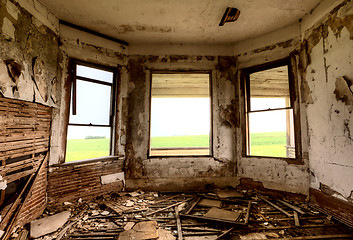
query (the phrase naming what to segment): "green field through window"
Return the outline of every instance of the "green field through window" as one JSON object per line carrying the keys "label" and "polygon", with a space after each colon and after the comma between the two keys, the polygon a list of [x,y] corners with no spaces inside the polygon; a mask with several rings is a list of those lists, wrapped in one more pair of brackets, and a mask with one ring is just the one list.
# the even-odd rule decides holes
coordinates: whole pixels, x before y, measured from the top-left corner
{"label": "green field through window", "polygon": [[[109,156],[109,138],[102,139],[69,139],[68,142],[66,154],[66,162],[98,157]],[[286,157],[286,132],[271,132],[269,133],[255,133],[251,134],[251,155],[258,156],[265,156]],[[151,148],[164,148],[187,147],[209,147],[209,135],[195,135],[193,136],[181,136],[159,137],[151,137]]]}
{"label": "green field through window", "polygon": [[67,145],[65,162],[87,159],[109,156],[109,151],[110,139],[108,138],[103,138],[99,139],[68,139],[67,141]]}

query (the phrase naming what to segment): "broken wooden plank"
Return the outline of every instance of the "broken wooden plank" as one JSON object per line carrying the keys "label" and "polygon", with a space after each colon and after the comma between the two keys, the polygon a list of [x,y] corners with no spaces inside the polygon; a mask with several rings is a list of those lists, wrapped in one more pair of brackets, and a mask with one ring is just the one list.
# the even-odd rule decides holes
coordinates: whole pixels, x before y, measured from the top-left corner
{"label": "broken wooden plank", "polygon": [[[40,172],[46,164],[45,163],[47,162],[48,158],[48,154],[47,154],[41,163],[40,166],[37,171],[33,174],[31,176],[26,183],[26,184],[13,204],[10,209],[7,213],[0,225],[0,229],[4,231],[6,228],[6,232],[3,238],[3,240],[7,240],[10,236],[14,227],[14,223],[16,222],[18,215],[21,211],[23,205],[31,194],[33,188],[33,184],[36,180]],[[11,221],[8,225],[8,222],[11,217]]]}
{"label": "broken wooden plank", "polygon": [[207,207],[212,207],[221,208],[222,202],[219,200],[217,200],[207,199],[204,198],[200,200],[197,204],[198,206]]}
{"label": "broken wooden plank", "polygon": [[228,190],[220,190],[216,192],[217,196],[220,198],[240,198],[244,197],[244,195],[236,190],[235,189],[232,189]]}
{"label": "broken wooden plank", "polygon": [[281,200],[278,200],[279,202],[287,206],[288,207],[292,208],[292,209],[301,214],[305,214],[305,212],[303,212],[300,208],[289,203]]}
{"label": "broken wooden plank", "polygon": [[241,214],[241,213],[217,208],[216,207],[212,207],[204,216],[209,218],[220,219],[224,220],[237,221],[239,218]]}
{"label": "broken wooden plank", "polygon": [[229,220],[222,219],[218,219],[204,216],[197,215],[185,214],[180,214],[180,217],[190,218],[204,220],[209,221],[213,221],[227,223],[233,224],[241,226],[247,226],[243,223]]}
{"label": "broken wooden plank", "polygon": [[298,213],[295,211],[293,211],[294,218],[295,224],[296,227],[300,227],[300,223]]}
{"label": "broken wooden plank", "polygon": [[251,206],[252,202],[250,201],[249,200],[247,212],[245,218],[245,224],[248,224],[250,216]]}
{"label": "broken wooden plank", "polygon": [[344,238],[348,239],[353,238],[353,234],[334,234],[330,235],[325,235],[307,236],[292,237],[288,238],[276,238],[276,240],[300,240],[323,239],[333,239]]}
{"label": "broken wooden plank", "polygon": [[264,201],[271,206],[283,213],[289,217],[292,217],[292,214],[289,213],[281,208],[275,204],[271,202],[265,198],[260,196],[258,196],[260,199]]}
{"label": "broken wooden plank", "polygon": [[175,216],[177,224],[178,240],[183,240],[182,227],[180,218],[178,206],[176,206],[175,209]]}
{"label": "broken wooden plank", "polygon": [[201,199],[202,198],[198,196],[198,197],[194,199],[185,211],[184,213],[187,214],[189,214],[198,203]]}
{"label": "broken wooden plank", "polygon": [[186,202],[191,200],[193,198],[189,198],[183,201],[179,202],[178,202],[174,204],[168,206],[157,210],[146,214],[144,215],[147,216],[152,215],[159,212],[166,210],[179,205]]}
{"label": "broken wooden plank", "polygon": [[218,240],[225,236],[231,232],[236,228],[234,227],[231,228],[225,231],[214,240]]}

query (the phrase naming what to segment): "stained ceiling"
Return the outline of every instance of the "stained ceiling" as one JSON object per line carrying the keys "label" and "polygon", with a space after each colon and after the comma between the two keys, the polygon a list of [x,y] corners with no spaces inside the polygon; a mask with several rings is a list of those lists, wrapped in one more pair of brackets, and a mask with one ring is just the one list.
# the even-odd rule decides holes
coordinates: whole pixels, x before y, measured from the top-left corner
{"label": "stained ceiling", "polygon": [[[319,4],[320,0],[194,0],[104,0],[100,1],[94,0],[40,0],[45,7],[60,19],[133,44],[135,43],[193,44],[197,43],[204,44],[230,44],[266,33],[294,23],[307,14]],[[223,27],[218,26],[226,7],[234,7],[240,9],[240,17],[236,22],[226,23]]]}

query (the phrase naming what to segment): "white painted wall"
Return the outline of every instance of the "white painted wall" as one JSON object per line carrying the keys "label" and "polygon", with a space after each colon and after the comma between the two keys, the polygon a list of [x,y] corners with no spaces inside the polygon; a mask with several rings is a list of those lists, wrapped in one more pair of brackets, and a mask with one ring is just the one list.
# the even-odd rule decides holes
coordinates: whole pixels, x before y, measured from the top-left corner
{"label": "white painted wall", "polygon": [[[353,49],[352,32],[349,32],[345,26],[337,37],[329,26],[327,39],[321,38],[320,42],[312,49],[312,53],[310,54],[311,62],[306,71],[306,80],[309,86],[313,103],[307,105],[307,111],[309,134],[309,154],[311,178],[311,182],[310,187],[319,189],[321,183],[327,186],[335,192],[334,196],[347,200],[352,200],[353,182],[353,106],[337,100],[334,92],[336,88],[336,79],[344,75],[348,79],[353,80]],[[304,35],[310,35],[311,31],[309,21],[316,27],[329,18],[322,15],[332,10],[336,5],[326,2],[327,9],[317,8],[318,13],[314,12],[313,15],[319,17],[309,17],[303,24],[304,28],[308,28]],[[337,17],[340,18],[353,14],[353,3],[351,2],[338,11]],[[317,19],[320,19],[319,22],[312,22]],[[335,1],[335,3],[339,3],[343,1]]]}

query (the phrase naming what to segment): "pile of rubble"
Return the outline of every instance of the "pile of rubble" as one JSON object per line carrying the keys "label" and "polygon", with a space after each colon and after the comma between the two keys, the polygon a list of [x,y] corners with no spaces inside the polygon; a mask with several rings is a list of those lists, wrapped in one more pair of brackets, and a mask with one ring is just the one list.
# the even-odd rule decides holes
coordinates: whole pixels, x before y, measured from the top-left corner
{"label": "pile of rubble", "polygon": [[[47,240],[51,239],[100,240],[104,239],[108,240],[153,239],[165,240],[180,239],[290,239],[353,239],[353,231],[345,226],[311,208],[302,201],[290,199],[285,194],[274,197],[266,196],[266,192],[262,192],[254,190],[243,190],[227,189],[209,193],[161,194],[153,192],[125,192],[97,199],[93,201],[84,201],[80,199],[75,203],[66,202],[56,209],[49,209],[40,219],[33,221],[30,225],[30,236],[34,239]],[[21,230],[15,237],[19,240],[27,239],[28,230]]]}

